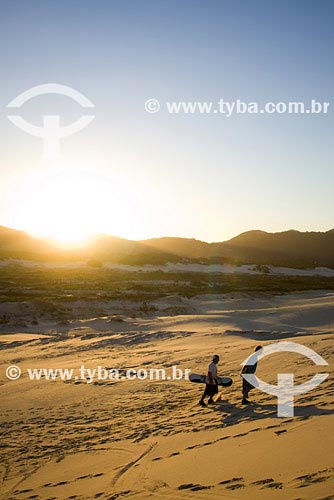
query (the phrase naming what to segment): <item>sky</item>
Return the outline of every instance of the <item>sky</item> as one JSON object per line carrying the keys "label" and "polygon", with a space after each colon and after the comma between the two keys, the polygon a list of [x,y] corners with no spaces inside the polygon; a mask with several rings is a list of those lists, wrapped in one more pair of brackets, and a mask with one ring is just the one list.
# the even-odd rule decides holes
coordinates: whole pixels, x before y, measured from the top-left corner
{"label": "sky", "polygon": [[[36,0],[30,1],[0,0],[1,111],[0,120],[0,225],[27,230],[33,234],[77,241],[93,232],[104,232],[131,239],[142,239],[164,236],[180,236],[210,241],[224,241],[246,230],[284,231],[289,229],[325,231],[334,227],[333,175],[334,73],[334,5],[332,1],[197,0],[141,1],[131,0]],[[8,118],[7,104],[24,91],[48,83],[66,85],[84,94],[94,105],[94,121],[84,129],[60,141],[60,159],[46,159],[43,154],[43,140],[20,130]],[[219,114],[169,114],[164,103],[174,101],[205,101],[217,103],[220,99],[231,101],[258,102],[303,101],[308,105],[312,99],[331,103],[327,114],[235,114],[229,117]],[[29,122],[42,127],[44,115],[60,115],[61,126],[71,124],[88,111],[68,97],[52,94],[35,97],[14,112]],[[144,103],[150,99],[158,100],[161,107],[158,113],[147,113]]]}

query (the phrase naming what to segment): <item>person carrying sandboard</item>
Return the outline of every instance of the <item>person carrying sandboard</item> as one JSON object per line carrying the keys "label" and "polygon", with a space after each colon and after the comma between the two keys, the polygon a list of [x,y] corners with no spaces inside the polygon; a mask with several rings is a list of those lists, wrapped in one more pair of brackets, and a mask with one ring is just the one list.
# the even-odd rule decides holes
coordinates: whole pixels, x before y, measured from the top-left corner
{"label": "person carrying sandboard", "polygon": [[206,397],[209,397],[208,404],[214,404],[213,396],[218,393],[218,387],[217,380],[218,374],[217,365],[219,362],[219,357],[216,353],[213,357],[211,362],[208,367],[208,379],[202,396],[198,404],[204,407],[206,406],[205,400]]}

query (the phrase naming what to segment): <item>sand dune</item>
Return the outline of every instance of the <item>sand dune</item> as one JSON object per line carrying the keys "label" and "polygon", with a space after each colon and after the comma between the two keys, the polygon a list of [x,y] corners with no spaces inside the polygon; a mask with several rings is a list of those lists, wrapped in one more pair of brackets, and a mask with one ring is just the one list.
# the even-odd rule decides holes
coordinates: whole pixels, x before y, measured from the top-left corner
{"label": "sand dune", "polygon": [[[333,363],[333,293],[309,293],[273,297],[230,294],[225,296],[202,296],[191,299],[172,297],[160,303],[156,314],[146,318],[123,316],[123,322],[110,321],[110,317],[73,318],[68,324],[51,329],[49,324],[34,326],[28,332],[10,331],[4,324],[1,328],[1,398],[3,411],[1,455],[2,499],[42,499],[196,499],[333,499],[334,471],[333,457],[334,437],[332,375],[315,390],[296,398],[295,417],[277,418],[275,398],[255,390],[251,394],[252,404],[247,407],[241,405],[240,364],[260,341],[264,346],[279,338],[295,340],[314,349],[329,362]],[[223,389],[220,400],[206,408],[198,407],[198,401],[203,387],[184,380],[95,380],[91,383],[80,379],[47,381],[29,380],[26,368],[71,368],[78,370],[80,366],[128,369],[164,367],[168,372],[173,365],[196,372],[204,372],[213,352],[221,354],[220,373],[234,378],[232,387]],[[258,376],[274,384],[278,373],[295,373],[296,383],[301,383],[320,371],[311,361],[298,355],[284,353],[268,357],[259,363]],[[19,365],[24,375],[16,381],[7,380],[3,374],[9,364]],[[180,315],[167,315],[163,308],[181,304],[191,312]],[[320,370],[331,372],[331,365]]]}

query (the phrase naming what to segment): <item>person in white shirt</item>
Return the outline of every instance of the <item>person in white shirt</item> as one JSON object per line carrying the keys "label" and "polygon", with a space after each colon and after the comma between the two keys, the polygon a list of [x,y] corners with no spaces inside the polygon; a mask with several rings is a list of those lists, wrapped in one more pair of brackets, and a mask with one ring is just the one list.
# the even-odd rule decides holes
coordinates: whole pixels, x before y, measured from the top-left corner
{"label": "person in white shirt", "polygon": [[214,403],[213,396],[218,393],[218,387],[217,380],[218,374],[217,365],[219,361],[219,357],[216,353],[213,357],[211,362],[208,367],[208,379],[202,397],[198,403],[202,406],[206,406],[204,399],[209,396],[208,404]]}

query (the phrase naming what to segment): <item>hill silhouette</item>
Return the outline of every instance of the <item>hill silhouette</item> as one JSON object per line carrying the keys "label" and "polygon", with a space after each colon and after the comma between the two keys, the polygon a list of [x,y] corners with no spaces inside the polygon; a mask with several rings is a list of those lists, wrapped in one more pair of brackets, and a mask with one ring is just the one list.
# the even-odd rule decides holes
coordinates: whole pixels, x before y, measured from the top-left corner
{"label": "hill silhouette", "polygon": [[246,264],[271,265],[302,268],[309,267],[327,267],[334,268],[334,229],[326,232],[301,232],[293,230],[282,232],[272,233],[256,230],[245,232],[225,242],[208,243],[200,240],[175,237],[164,237],[138,241],[134,241],[107,235],[96,235],[84,248],[62,249],[45,240],[37,239],[24,232],[0,226],[0,259],[25,259],[47,261],[67,260],[71,261],[78,260],[110,261],[127,264],[160,264],[168,262],[188,262]]}

